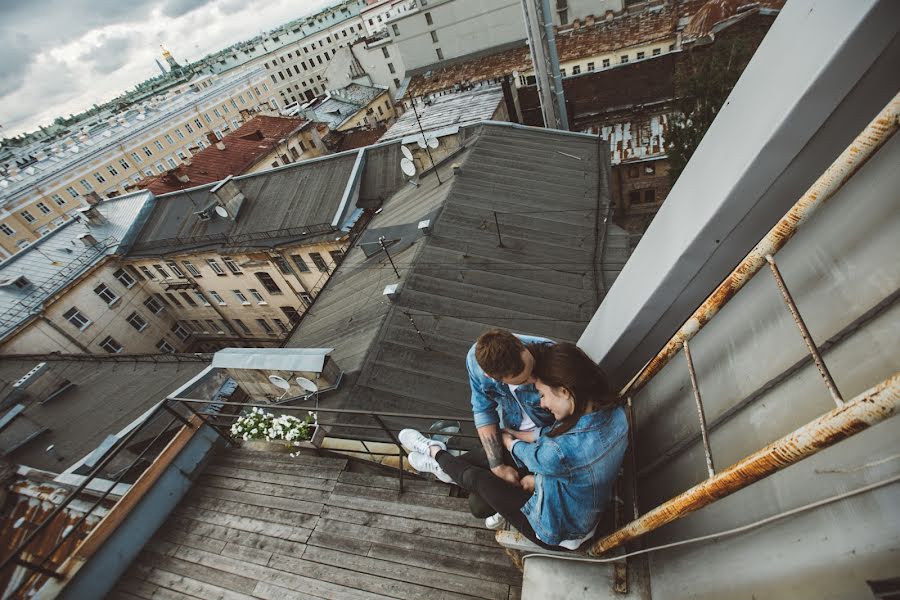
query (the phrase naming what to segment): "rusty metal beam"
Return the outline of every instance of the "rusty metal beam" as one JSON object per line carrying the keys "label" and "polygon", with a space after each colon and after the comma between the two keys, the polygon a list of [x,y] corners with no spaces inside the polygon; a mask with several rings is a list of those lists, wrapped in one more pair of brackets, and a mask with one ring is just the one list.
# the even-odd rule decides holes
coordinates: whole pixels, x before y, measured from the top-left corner
{"label": "rusty metal beam", "polygon": [[900,120],[900,94],[898,94],[841,154],[797,202],[699,307],[654,358],[650,360],[620,394],[633,396],[651,380],[681,349],[684,341],[692,339],[727,302],[761,269],[766,265],[766,255],[774,255],[789,241],[800,227],[848,181],[897,131]]}
{"label": "rusty metal beam", "polygon": [[691,354],[688,340],[683,340],[683,346],[692,388],[697,410],[707,467],[709,477],[715,476],[715,469],[712,454],[706,418],[698,383]]}
{"label": "rusty metal beam", "polygon": [[856,434],[894,415],[900,408],[900,371],[881,383],[857,396],[845,404],[812,421],[735,464],[648,512],[638,519],[598,541],[590,550],[590,554],[599,555],[606,552],[717,501],[801,460]]}

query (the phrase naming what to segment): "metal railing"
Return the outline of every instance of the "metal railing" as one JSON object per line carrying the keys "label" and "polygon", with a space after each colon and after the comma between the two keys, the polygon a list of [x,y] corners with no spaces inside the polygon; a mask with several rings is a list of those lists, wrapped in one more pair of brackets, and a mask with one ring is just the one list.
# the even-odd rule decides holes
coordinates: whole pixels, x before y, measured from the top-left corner
{"label": "metal railing", "polygon": [[[12,582],[19,581],[10,589],[4,590],[4,598],[11,598],[28,587],[33,588],[43,583],[43,578],[65,579],[67,575],[48,563],[63,563],[67,557],[57,554],[70,541],[69,537],[84,533],[81,526],[104,505],[117,487],[128,479],[137,479],[153,462],[161,450],[160,442],[165,441],[176,434],[182,426],[195,427],[166,401],[158,405],[139,423],[125,435],[118,439],[101,455],[79,485],[70,491],[47,515],[40,523],[28,525],[34,527],[0,563],[0,573],[5,573],[6,569],[21,567],[29,570],[32,574],[16,578],[13,573],[3,579]],[[49,544],[41,537],[74,501],[95,498],[88,508],[76,510],[84,513],[73,523],[69,524],[54,543]],[[126,453],[134,454],[123,464],[116,464],[110,478],[103,477],[108,467],[112,467],[112,461]]]}
{"label": "metal railing", "polygon": [[[813,215],[894,135],[900,125],[900,95],[899,93],[861,133],[691,316],[652,360],[648,362],[619,394],[627,403],[632,434],[630,465],[633,472],[632,483],[634,521],[597,541],[589,552],[594,555],[602,554],[712,503],[892,416],[900,409],[900,373],[896,373],[848,402],[844,401],[781,273],[774,256]],[[690,341],[752,277],[767,265],[786,307],[793,319],[828,392],[837,407],[833,410],[721,471],[716,471],[700,389],[690,350]],[[633,441],[635,423],[632,410],[632,400],[641,389],[659,373],[680,350],[684,352],[694,400],[697,408],[700,433],[708,475],[706,480],[645,513],[639,514],[637,495],[637,473]]]}

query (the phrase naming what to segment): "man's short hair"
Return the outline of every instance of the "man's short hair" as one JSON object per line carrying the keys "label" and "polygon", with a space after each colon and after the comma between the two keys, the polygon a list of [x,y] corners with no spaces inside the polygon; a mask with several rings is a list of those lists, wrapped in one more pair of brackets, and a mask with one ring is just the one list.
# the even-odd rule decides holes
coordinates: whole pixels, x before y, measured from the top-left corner
{"label": "man's short hair", "polygon": [[525,347],[521,340],[507,330],[493,329],[482,334],[476,342],[475,357],[479,365],[487,375],[495,379],[500,379],[517,375],[524,370],[525,365],[521,355]]}

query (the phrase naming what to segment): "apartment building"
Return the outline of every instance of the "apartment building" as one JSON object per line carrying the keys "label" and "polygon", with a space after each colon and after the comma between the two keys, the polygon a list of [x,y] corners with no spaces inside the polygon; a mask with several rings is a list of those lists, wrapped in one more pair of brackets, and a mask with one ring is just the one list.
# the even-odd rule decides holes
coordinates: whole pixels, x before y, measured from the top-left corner
{"label": "apartment building", "polygon": [[92,204],[79,211],[77,218],[65,223],[0,265],[0,353],[5,355],[59,352],[76,354],[165,353],[183,350],[186,340],[175,327],[175,318],[162,301],[143,282],[139,275],[121,263],[120,257],[129,247],[152,207],[153,194],[143,191],[100,202],[96,196],[91,197]]}
{"label": "apartment building", "polygon": [[250,70],[216,78],[203,78],[181,90],[172,90],[163,98],[154,98],[125,112],[85,126],[80,130],[27,149],[27,166],[8,166],[0,179],[0,257],[10,256],[69,220],[77,209],[86,204],[85,197],[92,192],[107,198],[118,195],[144,178],[161,174],[189,158],[198,149],[208,146],[207,131],[219,137],[240,126],[246,117],[241,112],[267,109],[268,84],[259,71]]}
{"label": "apartment building", "polygon": [[321,98],[299,110],[300,114],[313,121],[326,124],[331,131],[343,131],[363,126],[380,126],[392,123],[395,117],[393,102],[386,87],[365,85],[357,83],[352,83],[340,89],[329,91],[326,97]]}

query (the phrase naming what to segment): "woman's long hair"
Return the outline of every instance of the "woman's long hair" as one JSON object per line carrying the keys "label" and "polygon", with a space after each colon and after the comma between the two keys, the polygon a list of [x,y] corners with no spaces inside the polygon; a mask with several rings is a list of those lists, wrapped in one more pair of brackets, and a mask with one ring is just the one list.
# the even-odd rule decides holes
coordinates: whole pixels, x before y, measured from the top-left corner
{"label": "woman's long hair", "polygon": [[574,413],[560,421],[547,435],[552,437],[560,435],[570,430],[584,413],[589,403],[593,400],[594,410],[609,409],[618,405],[617,398],[610,388],[610,384],[603,370],[597,365],[579,348],[573,344],[564,342],[553,345],[528,346],[535,360],[533,374],[545,384],[555,388],[565,388],[571,395],[574,402]]}

